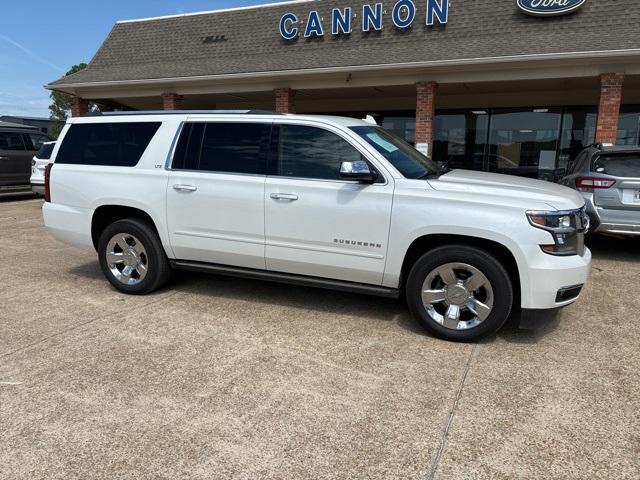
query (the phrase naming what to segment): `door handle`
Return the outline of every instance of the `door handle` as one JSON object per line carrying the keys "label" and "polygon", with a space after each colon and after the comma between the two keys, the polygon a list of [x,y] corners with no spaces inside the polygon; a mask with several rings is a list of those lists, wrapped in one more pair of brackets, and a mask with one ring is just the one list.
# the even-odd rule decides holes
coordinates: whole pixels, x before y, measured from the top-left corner
{"label": "door handle", "polygon": [[293,194],[279,193],[272,193],[269,197],[275,200],[283,200],[294,201],[298,200],[298,196]]}
{"label": "door handle", "polygon": [[0,156],[0,161],[8,160],[8,157],[4,156]]}
{"label": "door handle", "polygon": [[173,189],[177,191],[189,192],[193,192],[197,190],[197,187],[193,185],[178,184],[174,184],[176,185],[173,185]]}

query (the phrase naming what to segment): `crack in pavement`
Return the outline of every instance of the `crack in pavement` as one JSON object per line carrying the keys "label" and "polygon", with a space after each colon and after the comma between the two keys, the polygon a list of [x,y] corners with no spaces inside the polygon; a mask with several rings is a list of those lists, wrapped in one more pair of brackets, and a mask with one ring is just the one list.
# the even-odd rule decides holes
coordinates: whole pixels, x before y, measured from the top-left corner
{"label": "crack in pavement", "polygon": [[[111,317],[122,313],[127,310],[124,309],[98,316],[87,321],[74,324],[62,330],[52,334],[26,345],[0,355],[0,359],[3,359],[23,351],[57,337],[97,321]],[[157,303],[159,303],[174,296],[180,292],[179,290],[162,297],[154,299],[155,300],[138,306],[141,307],[147,307]]]}
{"label": "crack in pavement", "polygon": [[428,479],[433,480],[437,478],[438,469],[441,463],[442,457],[448,438],[450,428],[454,419],[457,408],[462,395],[463,390],[472,362],[476,356],[480,348],[480,344],[476,344],[472,349],[465,365],[462,378],[459,385],[453,404],[449,412],[448,419],[443,432],[438,451],[433,463]]}

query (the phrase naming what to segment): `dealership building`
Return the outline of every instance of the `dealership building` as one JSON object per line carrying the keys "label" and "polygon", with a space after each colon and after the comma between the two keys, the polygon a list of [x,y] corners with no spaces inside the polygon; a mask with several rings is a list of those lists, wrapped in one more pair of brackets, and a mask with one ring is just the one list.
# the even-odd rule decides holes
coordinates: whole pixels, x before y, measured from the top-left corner
{"label": "dealership building", "polygon": [[72,115],[82,115],[93,102],[103,110],[216,109],[262,109],[283,112],[368,116],[450,166],[517,174],[548,179],[555,179],[584,146],[596,142],[638,145],[640,130],[640,10],[636,0],[305,0],[250,7],[117,22],[85,70],[50,83],[47,88],[73,94]]}

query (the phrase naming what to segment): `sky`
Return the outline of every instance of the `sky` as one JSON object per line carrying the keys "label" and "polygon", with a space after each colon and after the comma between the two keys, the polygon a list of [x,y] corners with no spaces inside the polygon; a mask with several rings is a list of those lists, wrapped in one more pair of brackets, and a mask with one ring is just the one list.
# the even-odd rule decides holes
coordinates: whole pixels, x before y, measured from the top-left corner
{"label": "sky", "polygon": [[269,3],[276,0],[68,0],[54,1],[48,0],[3,1],[0,25],[0,115],[11,115],[49,117],[50,92],[44,89],[44,85],[63,76],[72,65],[83,62],[88,63],[110,31],[116,21],[121,20],[194,12]]}

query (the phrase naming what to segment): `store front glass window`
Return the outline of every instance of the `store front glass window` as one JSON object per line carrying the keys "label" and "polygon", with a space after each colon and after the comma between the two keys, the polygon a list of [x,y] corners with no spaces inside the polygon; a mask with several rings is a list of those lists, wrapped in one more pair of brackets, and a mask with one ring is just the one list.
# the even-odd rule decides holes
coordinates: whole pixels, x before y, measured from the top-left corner
{"label": "store front glass window", "polygon": [[445,163],[450,168],[457,168],[477,170],[484,170],[484,154],[486,146],[489,121],[488,111],[479,110],[477,111],[451,111],[441,112],[436,115],[434,125],[434,136],[433,159],[441,163]]}
{"label": "store front glass window", "polygon": [[449,111],[438,111],[435,119],[433,159],[450,167],[487,171],[531,177],[555,181],[562,177],[569,164],[583,149],[594,142],[597,115],[595,107],[488,109]]}
{"label": "store front glass window", "polygon": [[584,148],[594,143],[597,120],[597,109],[594,107],[567,107],[564,112],[562,124],[560,147],[557,166],[558,169],[567,169],[573,161]]}
{"label": "store front glass window", "polygon": [[617,145],[636,145],[640,144],[640,106],[623,106],[620,113],[618,130],[617,141]]}
{"label": "store front glass window", "polygon": [[534,109],[514,111],[495,111],[491,116],[489,143],[485,163],[487,170],[492,172],[518,175],[534,178],[545,177],[556,168],[556,154],[558,147],[561,113],[560,109]]}
{"label": "store front glass window", "polygon": [[410,114],[406,116],[400,116],[386,115],[382,118],[381,125],[385,129],[390,131],[402,138],[412,145],[415,145],[415,114]]}

